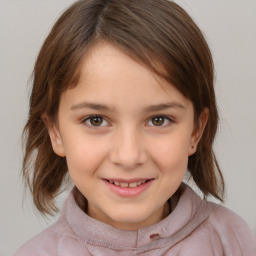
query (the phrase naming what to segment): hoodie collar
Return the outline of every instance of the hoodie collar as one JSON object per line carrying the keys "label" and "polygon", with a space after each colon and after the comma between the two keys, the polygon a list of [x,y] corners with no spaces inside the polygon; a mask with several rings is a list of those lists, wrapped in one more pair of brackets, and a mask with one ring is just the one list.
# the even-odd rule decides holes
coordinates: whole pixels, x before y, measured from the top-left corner
{"label": "hoodie collar", "polygon": [[107,224],[90,217],[79,208],[74,199],[72,190],[65,203],[62,214],[66,219],[69,226],[82,242],[120,250],[127,248],[140,248],[147,247],[147,249],[157,246],[162,246],[166,243],[168,243],[169,247],[177,243],[193,232],[209,215],[206,201],[202,200],[191,188],[183,183],[182,186],[184,191],[180,198],[176,207],[166,218],[155,224],[135,231],[126,231],[118,229]]}

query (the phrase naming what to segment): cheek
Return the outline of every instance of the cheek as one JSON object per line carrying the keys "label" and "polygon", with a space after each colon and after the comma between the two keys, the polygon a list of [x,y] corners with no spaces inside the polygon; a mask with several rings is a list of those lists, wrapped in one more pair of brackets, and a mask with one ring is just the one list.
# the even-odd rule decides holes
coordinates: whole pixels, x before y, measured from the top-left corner
{"label": "cheek", "polygon": [[107,150],[102,143],[97,143],[97,140],[90,140],[89,138],[82,140],[74,140],[65,145],[67,163],[69,171],[71,178],[74,176],[85,176],[92,175],[97,169],[104,159],[106,155]]}
{"label": "cheek", "polygon": [[173,134],[172,136],[168,136],[168,137],[157,140],[153,143],[151,144],[155,146],[151,148],[151,156],[155,163],[161,167],[161,170],[165,170],[169,172],[170,172],[171,169],[172,172],[179,171],[186,171],[187,167],[188,159],[188,153],[190,142],[189,136],[181,136]]}

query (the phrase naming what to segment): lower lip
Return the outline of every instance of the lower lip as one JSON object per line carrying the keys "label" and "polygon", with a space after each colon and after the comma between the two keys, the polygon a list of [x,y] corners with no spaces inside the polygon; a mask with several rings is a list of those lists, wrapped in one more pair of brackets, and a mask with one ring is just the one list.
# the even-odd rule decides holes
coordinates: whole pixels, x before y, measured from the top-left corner
{"label": "lower lip", "polygon": [[145,183],[133,188],[129,187],[124,187],[118,186],[109,182],[105,180],[103,180],[110,190],[120,196],[125,197],[134,197],[139,195],[149,188],[153,181],[154,180],[151,180]]}

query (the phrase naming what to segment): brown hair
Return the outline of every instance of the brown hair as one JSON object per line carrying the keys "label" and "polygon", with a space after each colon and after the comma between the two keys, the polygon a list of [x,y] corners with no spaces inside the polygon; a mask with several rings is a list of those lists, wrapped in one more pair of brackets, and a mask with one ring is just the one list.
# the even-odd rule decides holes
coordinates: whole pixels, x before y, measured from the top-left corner
{"label": "brown hair", "polygon": [[[40,212],[50,214],[56,210],[54,200],[62,185],[68,180],[66,159],[58,156],[53,151],[47,129],[42,119],[42,114],[47,113],[54,123],[57,115],[60,97],[63,91],[75,86],[79,79],[79,65],[86,54],[97,41],[108,41],[121,49],[132,58],[145,65],[174,86],[186,97],[193,102],[196,124],[204,108],[209,108],[209,119],[202,137],[199,143],[196,153],[189,157],[188,168],[195,182],[205,196],[210,195],[222,200],[224,191],[224,181],[212,148],[218,122],[218,116],[213,85],[214,81],[214,71],[212,57],[207,44],[200,30],[187,13],[173,1],[163,0],[83,0],[75,3],[63,13],[51,30],[42,47],[34,67],[33,78],[33,86],[30,101],[29,117],[24,130],[24,136],[26,145],[23,166],[23,175],[33,195],[34,203]],[[164,74],[159,67],[159,62],[164,69]]]}

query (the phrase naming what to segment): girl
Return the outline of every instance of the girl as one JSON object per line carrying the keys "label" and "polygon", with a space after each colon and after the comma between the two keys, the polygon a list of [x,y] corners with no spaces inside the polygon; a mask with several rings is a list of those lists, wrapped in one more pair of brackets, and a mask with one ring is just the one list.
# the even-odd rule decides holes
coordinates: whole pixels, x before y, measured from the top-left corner
{"label": "girl", "polygon": [[210,51],[200,30],[183,9],[171,1],[163,0],[83,0],[75,3],[59,18],[43,45],[35,65],[29,117],[25,127],[26,149],[23,166],[23,174],[32,193],[35,205],[41,213],[50,214],[57,210],[53,201],[64,184],[70,179],[74,186],[64,205],[61,217],[57,222],[28,242],[16,252],[15,256],[58,255],[72,256],[95,255],[233,255],[256,255],[256,240],[243,220],[228,209],[201,199],[182,180],[187,170],[205,197],[211,195],[223,201],[224,181],[212,148],[218,122],[218,118],[213,85],[213,65]]}

